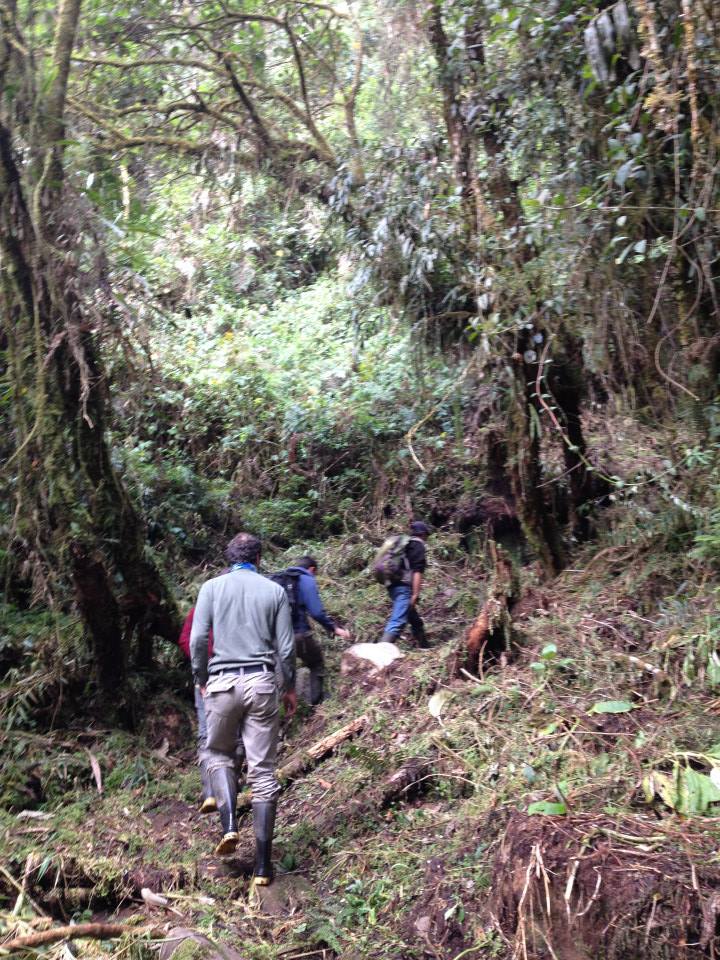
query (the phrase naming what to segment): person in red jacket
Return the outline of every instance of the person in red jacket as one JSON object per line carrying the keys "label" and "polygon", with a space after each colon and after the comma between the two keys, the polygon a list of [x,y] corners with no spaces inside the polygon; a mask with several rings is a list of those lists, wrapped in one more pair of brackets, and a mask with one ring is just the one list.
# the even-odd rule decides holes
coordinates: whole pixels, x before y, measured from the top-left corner
{"label": "person in red jacket", "polygon": [[[204,699],[200,692],[199,686],[195,683],[194,690],[194,700],[198,723],[197,738],[197,749],[202,788],[200,813],[208,813],[213,812],[218,808],[212,790],[205,752],[207,736],[207,722]],[[186,658],[190,661],[190,639],[195,609],[194,605],[190,610],[184,622],[178,641],[178,645]],[[239,779],[244,759],[244,751],[241,738],[238,737],[235,766]],[[213,643],[212,628],[208,636],[208,653],[211,658],[213,652]]]}

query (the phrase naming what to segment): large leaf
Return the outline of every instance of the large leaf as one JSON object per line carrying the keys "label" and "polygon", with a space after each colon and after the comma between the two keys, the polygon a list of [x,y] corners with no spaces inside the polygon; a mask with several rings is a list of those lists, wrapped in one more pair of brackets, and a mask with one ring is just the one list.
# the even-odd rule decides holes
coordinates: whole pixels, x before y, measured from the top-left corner
{"label": "large leaf", "polygon": [[537,814],[540,815],[565,815],[567,812],[566,804],[561,802],[545,801],[537,801],[529,805],[527,813],[531,815]]}
{"label": "large leaf", "polygon": [[650,797],[657,793],[669,807],[679,813],[687,815],[697,815],[706,813],[711,805],[720,802],[720,788],[714,784],[711,777],[688,767],[677,764],[671,773],[654,771],[644,782],[645,796]]}
{"label": "large leaf", "polygon": [[614,700],[609,701],[601,701],[597,702],[590,708],[589,713],[594,714],[617,714],[629,712],[634,709],[633,704],[628,701]]}

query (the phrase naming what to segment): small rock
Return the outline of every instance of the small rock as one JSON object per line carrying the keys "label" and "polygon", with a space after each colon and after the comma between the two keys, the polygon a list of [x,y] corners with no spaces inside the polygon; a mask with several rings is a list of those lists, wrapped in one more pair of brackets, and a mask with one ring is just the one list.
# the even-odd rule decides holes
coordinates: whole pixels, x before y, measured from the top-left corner
{"label": "small rock", "polygon": [[148,906],[155,907],[164,907],[168,905],[169,900],[165,897],[156,893],[147,887],[143,887],[140,892],[142,898]]}
{"label": "small rock", "polygon": [[177,927],[169,931],[165,940],[160,943],[158,949],[159,960],[201,960],[243,960],[243,956],[227,944],[218,944],[198,932],[188,928]]}
{"label": "small rock", "polygon": [[315,896],[312,886],[303,876],[295,874],[277,875],[270,886],[252,886],[251,896],[254,900],[259,911],[266,916],[275,917],[283,917],[295,913],[300,906],[307,905]]}
{"label": "small rock", "polygon": [[430,931],[432,922],[431,917],[425,915],[415,919],[414,926],[419,935],[424,938],[428,938]]}

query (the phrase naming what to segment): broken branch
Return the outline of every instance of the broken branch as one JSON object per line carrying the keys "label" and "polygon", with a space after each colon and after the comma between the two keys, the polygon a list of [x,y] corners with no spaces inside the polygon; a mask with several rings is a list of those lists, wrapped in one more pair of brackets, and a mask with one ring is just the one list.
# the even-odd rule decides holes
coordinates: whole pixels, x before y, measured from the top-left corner
{"label": "broken branch", "polygon": [[[328,736],[318,741],[305,751],[295,755],[282,767],[277,770],[277,777],[283,787],[314,766],[339,745],[364,729],[370,720],[366,715],[362,715]],[[248,790],[240,794],[237,799],[237,811],[250,809],[253,794]]]}
{"label": "broken branch", "polygon": [[133,926],[129,924],[117,923],[102,923],[98,922],[63,926],[44,931],[15,938],[5,943],[0,945],[0,950],[7,951],[13,951],[28,947],[39,946],[72,938],[110,939],[119,937],[126,933],[146,934],[158,930],[156,926]]}

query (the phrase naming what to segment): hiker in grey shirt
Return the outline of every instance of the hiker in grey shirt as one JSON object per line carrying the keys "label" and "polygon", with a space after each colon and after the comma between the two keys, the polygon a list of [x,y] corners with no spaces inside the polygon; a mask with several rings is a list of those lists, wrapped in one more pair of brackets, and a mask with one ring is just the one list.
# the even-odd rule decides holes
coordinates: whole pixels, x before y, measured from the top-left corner
{"label": "hiker in grey shirt", "polygon": [[[205,700],[207,719],[207,743],[204,757],[221,818],[223,837],[215,851],[218,855],[234,852],[238,841],[236,805],[237,785],[234,770],[235,744],[239,728],[248,764],[247,779],[252,792],[252,805],[256,844],[255,883],[265,885],[272,881],[271,852],[277,797],[280,788],[275,775],[279,722],[279,712],[275,665],[277,659],[284,683],[283,703],[289,716],[295,712],[297,701],[295,691],[295,650],[290,607],[285,589],[257,572],[261,549],[259,538],[242,532],[232,539],[224,552],[231,571],[206,582],[200,589],[195,609],[190,642],[193,675]],[[213,655],[208,659],[208,631],[213,628]]]}

